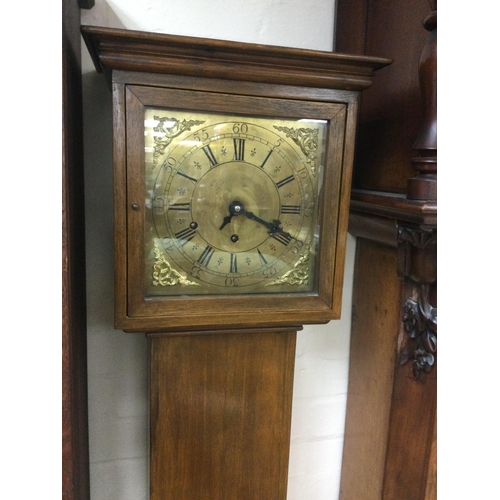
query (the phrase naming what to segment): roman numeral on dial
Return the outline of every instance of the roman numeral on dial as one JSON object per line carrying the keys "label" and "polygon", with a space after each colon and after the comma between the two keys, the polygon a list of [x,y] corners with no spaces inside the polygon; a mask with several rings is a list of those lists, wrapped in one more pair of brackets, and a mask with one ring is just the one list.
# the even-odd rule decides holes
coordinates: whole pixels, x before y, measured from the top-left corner
{"label": "roman numeral on dial", "polygon": [[175,237],[181,242],[181,246],[183,246],[193,239],[196,234],[196,230],[189,227],[188,227],[177,233],[175,233]]}
{"label": "roman numeral on dial", "polygon": [[240,161],[244,161],[245,145],[245,139],[238,139],[234,138],[233,140],[235,153],[234,155],[234,159]]}
{"label": "roman numeral on dial", "polygon": [[268,153],[262,164],[259,166],[262,168],[264,168],[264,166],[273,152],[272,148]]}
{"label": "roman numeral on dial", "polygon": [[209,245],[207,245],[198,260],[198,262],[206,267],[208,267],[210,261],[214,253],[214,248]]}
{"label": "roman numeral on dial", "polygon": [[210,168],[215,167],[218,163],[213,152],[210,147],[210,145],[207,145],[202,148],[209,161],[210,165]]}
{"label": "roman numeral on dial", "polygon": [[177,174],[196,183],[198,182],[198,179],[192,177],[180,171],[178,171]]}
{"label": "roman numeral on dial", "polygon": [[272,239],[273,238],[284,245],[287,246],[291,240],[292,237],[287,233],[278,232],[278,233],[271,234]]}
{"label": "roman numeral on dial", "polygon": [[190,207],[190,203],[189,202],[187,203],[174,203],[169,205],[169,210],[182,211],[189,211]]}
{"label": "roman numeral on dial", "polygon": [[276,185],[279,189],[280,188],[294,180],[294,176],[292,175],[289,176],[276,183]]}
{"label": "roman numeral on dial", "polygon": [[260,260],[263,265],[266,265],[267,263],[267,262],[263,255],[257,247],[257,250]]}
{"label": "roman numeral on dial", "polygon": [[231,253],[230,264],[230,272],[232,273],[236,273],[238,272],[237,267],[237,255],[233,253]]}
{"label": "roman numeral on dial", "polygon": [[281,213],[284,214],[295,214],[299,215],[300,213],[300,206],[284,205],[282,205],[281,209]]}

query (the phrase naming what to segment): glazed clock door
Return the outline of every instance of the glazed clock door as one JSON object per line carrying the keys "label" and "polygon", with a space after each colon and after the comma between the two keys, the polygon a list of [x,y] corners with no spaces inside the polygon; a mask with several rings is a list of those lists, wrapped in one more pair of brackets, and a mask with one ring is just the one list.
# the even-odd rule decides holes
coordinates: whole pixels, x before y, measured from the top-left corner
{"label": "glazed clock door", "polygon": [[[225,295],[224,314],[248,314],[263,307],[262,295],[272,323],[273,310],[282,310],[284,296],[291,307],[307,305],[319,312],[321,323],[331,301],[333,273],[321,277],[318,271],[321,259],[328,261],[326,253],[335,250],[345,116],[345,104],[308,102],[131,86],[127,90],[127,192],[129,208],[128,231],[128,316],[169,315],[175,324],[175,314],[193,319],[204,314],[203,306],[217,307]],[[298,323],[290,313],[290,324]]]}

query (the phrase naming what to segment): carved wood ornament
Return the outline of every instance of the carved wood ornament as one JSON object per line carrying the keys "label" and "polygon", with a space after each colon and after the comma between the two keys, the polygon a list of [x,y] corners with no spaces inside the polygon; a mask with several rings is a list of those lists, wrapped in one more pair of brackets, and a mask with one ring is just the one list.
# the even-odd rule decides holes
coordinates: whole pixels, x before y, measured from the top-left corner
{"label": "carved wood ornament", "polygon": [[429,289],[436,281],[436,256],[437,234],[435,228],[429,228],[402,226],[398,228],[398,250],[399,264],[398,275],[400,279],[410,280],[419,285],[416,287],[417,299],[408,298],[403,305],[402,319],[405,331],[409,337],[405,346],[400,353],[400,364],[403,365],[413,358],[413,374],[416,380],[423,371],[428,372],[434,364],[437,347],[437,308],[432,306],[429,301]]}

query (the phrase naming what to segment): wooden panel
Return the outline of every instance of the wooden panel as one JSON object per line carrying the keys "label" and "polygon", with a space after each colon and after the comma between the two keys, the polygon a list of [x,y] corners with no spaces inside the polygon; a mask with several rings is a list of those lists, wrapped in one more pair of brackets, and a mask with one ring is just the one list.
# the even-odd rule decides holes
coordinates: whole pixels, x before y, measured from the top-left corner
{"label": "wooden panel", "polygon": [[400,307],[399,300],[401,285],[396,276],[397,258],[396,249],[358,238],[356,254],[353,296],[353,308],[348,395],[341,485],[340,500],[380,500],[383,484],[383,476],[390,411],[397,338],[400,319]]}
{"label": "wooden panel", "polygon": [[269,499],[286,500],[294,358],[296,331],[223,335],[150,337],[151,367],[151,500],[232,500],[236,499],[255,500]]}
{"label": "wooden panel", "polygon": [[62,176],[63,183],[62,212],[62,403],[62,500],[85,500],[89,498],[88,427],[87,404],[87,373],[85,263],[83,176],[81,73],[80,54],[80,38],[79,34],[80,12],[76,0],[64,0],[63,5],[63,42],[62,46],[63,80],[63,139]]}

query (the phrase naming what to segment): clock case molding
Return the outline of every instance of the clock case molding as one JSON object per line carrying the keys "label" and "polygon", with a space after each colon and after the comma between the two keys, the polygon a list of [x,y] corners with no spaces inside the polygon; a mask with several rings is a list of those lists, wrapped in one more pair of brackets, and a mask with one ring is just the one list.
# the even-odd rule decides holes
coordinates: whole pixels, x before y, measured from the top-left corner
{"label": "clock case molding", "polygon": [[[103,73],[113,94],[114,137],[113,141],[115,221],[115,328],[131,332],[180,332],[184,333],[242,328],[283,327],[298,330],[303,324],[324,323],[340,317],[343,276],[349,209],[355,128],[360,92],[371,85],[375,71],[389,64],[389,59],[298,49],[86,26],[82,26],[81,30],[97,70]],[[189,298],[146,299],[141,286],[143,282],[142,247],[133,235],[140,235],[141,222],[144,218],[142,198],[139,208],[130,193],[140,191],[139,183],[131,173],[143,164],[143,140],[136,124],[145,106],[171,106],[172,99],[179,102],[179,108],[274,116],[312,117],[330,120],[323,194],[320,204],[323,215],[320,241],[318,293],[253,295],[193,296]]]}

